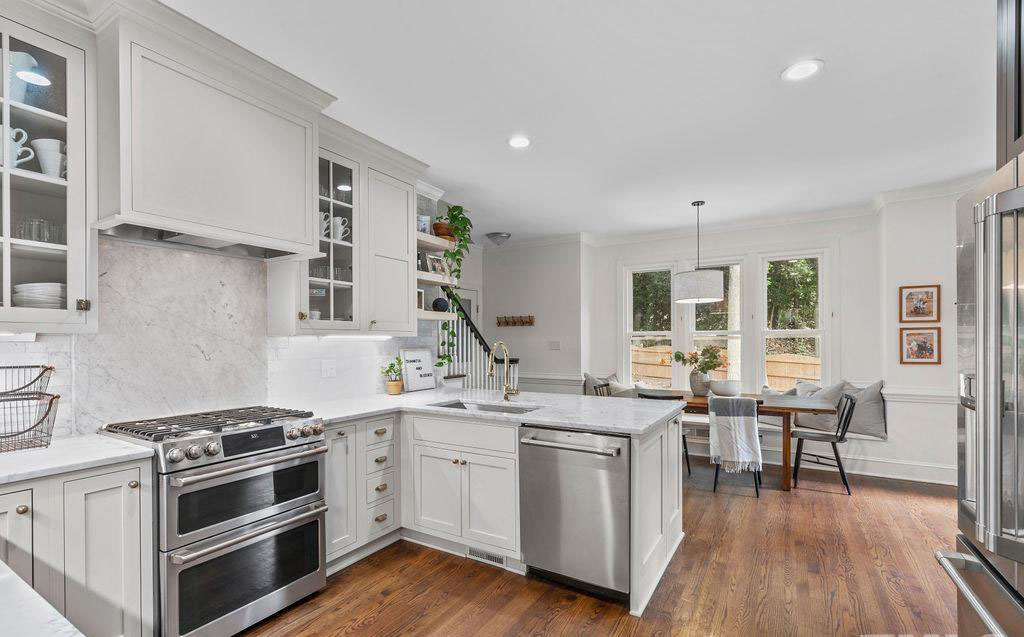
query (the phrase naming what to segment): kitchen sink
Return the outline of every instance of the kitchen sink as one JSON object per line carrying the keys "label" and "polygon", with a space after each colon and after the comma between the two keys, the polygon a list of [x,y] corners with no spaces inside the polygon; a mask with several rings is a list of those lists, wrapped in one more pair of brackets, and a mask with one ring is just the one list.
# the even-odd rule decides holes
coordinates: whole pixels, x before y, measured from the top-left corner
{"label": "kitchen sink", "polygon": [[509,404],[500,404],[469,402],[458,400],[447,402],[434,404],[429,406],[472,411],[478,411],[511,414],[523,414],[528,413],[540,408],[540,406],[533,406]]}

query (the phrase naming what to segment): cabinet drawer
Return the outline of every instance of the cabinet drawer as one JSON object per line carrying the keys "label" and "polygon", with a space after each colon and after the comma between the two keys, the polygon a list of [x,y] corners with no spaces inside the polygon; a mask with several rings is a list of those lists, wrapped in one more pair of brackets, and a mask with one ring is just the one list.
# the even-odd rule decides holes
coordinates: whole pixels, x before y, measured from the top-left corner
{"label": "cabinet drawer", "polygon": [[393,441],[394,427],[395,421],[393,417],[388,417],[380,420],[370,421],[366,423],[367,428],[366,441],[367,446],[373,445],[377,443],[388,442]]}
{"label": "cabinet drawer", "polygon": [[370,504],[394,494],[396,486],[394,472],[388,472],[376,477],[367,478],[365,487],[366,495],[366,503]]}
{"label": "cabinet drawer", "polygon": [[491,425],[467,421],[450,420],[428,417],[416,417],[414,421],[414,437],[419,440],[510,453],[516,453],[516,428],[512,426]]}
{"label": "cabinet drawer", "polygon": [[366,467],[366,474],[369,475],[393,467],[394,463],[394,445],[386,445],[388,446],[367,450],[365,455]]}
{"label": "cabinet drawer", "polygon": [[368,509],[366,513],[368,521],[368,535],[371,537],[378,535],[396,526],[395,511],[395,501],[392,499]]}

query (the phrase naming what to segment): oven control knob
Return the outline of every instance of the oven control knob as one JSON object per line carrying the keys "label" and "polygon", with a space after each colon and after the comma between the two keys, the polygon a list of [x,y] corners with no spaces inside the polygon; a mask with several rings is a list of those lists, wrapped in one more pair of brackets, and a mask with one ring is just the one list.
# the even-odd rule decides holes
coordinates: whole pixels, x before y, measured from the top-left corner
{"label": "oven control knob", "polygon": [[305,437],[313,435],[316,433],[313,425],[306,425],[301,428],[301,434]]}
{"label": "oven control knob", "polygon": [[198,445],[190,445],[185,452],[188,458],[194,460],[201,458],[203,455],[203,449]]}
{"label": "oven control knob", "polygon": [[316,424],[312,425],[313,433],[314,434],[318,435],[323,433],[324,429],[323,425],[318,423],[319,424]]}
{"label": "oven control knob", "polygon": [[211,441],[206,444],[204,448],[206,455],[211,456],[216,456],[220,452],[221,448],[220,444],[215,441]]}
{"label": "oven control knob", "polygon": [[287,431],[287,438],[291,440],[295,440],[301,436],[301,430],[297,428],[293,428]]}
{"label": "oven control knob", "polygon": [[172,448],[166,453],[167,460],[171,463],[177,463],[185,459],[185,453],[179,448]]}

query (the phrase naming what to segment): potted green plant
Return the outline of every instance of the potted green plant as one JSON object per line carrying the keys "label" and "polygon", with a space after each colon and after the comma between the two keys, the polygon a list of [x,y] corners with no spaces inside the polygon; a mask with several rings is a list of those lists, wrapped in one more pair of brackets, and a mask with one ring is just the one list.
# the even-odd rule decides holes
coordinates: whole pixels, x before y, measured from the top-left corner
{"label": "potted green plant", "polygon": [[388,395],[396,395],[401,394],[403,389],[402,372],[402,360],[399,356],[392,361],[390,361],[388,365],[382,368],[382,373],[387,380],[386,385],[386,390]]}
{"label": "potted green plant", "polygon": [[727,359],[721,347],[708,345],[699,350],[684,354],[678,351],[674,352],[673,356],[674,360],[692,368],[689,379],[691,392],[696,396],[707,396],[709,387],[708,372],[726,365]]}
{"label": "potted green plant", "polygon": [[[444,251],[444,256],[447,263],[452,277],[458,280],[461,276],[461,267],[469,248],[473,223],[461,205],[449,205],[446,214],[438,217],[437,221],[447,224],[447,230],[454,239],[454,243],[452,247]],[[453,362],[451,354],[455,347],[457,334],[455,321],[442,321],[440,325],[441,339],[436,367],[442,367]],[[449,294],[458,301],[458,295],[450,288],[446,288]],[[457,314],[464,318],[461,310],[457,309]],[[458,309],[459,304],[453,304]]]}

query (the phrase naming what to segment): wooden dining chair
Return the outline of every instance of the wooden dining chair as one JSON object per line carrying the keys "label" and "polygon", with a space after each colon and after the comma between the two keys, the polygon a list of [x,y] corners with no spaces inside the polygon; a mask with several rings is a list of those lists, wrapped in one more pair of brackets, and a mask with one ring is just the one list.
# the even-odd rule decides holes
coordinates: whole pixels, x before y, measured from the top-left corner
{"label": "wooden dining chair", "polygon": [[598,396],[609,397],[611,396],[611,385],[607,382],[602,383],[593,385],[594,395]]}
{"label": "wooden dining chair", "polygon": [[852,495],[848,479],[838,451],[837,445],[845,442],[856,404],[856,398],[849,394],[844,394],[840,399],[837,409],[837,425],[835,431],[824,431],[805,429],[794,429],[791,434],[797,441],[796,457],[793,470],[793,487],[797,486],[798,473],[800,467],[804,441],[809,440],[830,443],[834,454],[834,465],[831,459],[814,454],[807,454],[808,461],[819,465],[837,467],[848,495]]}

